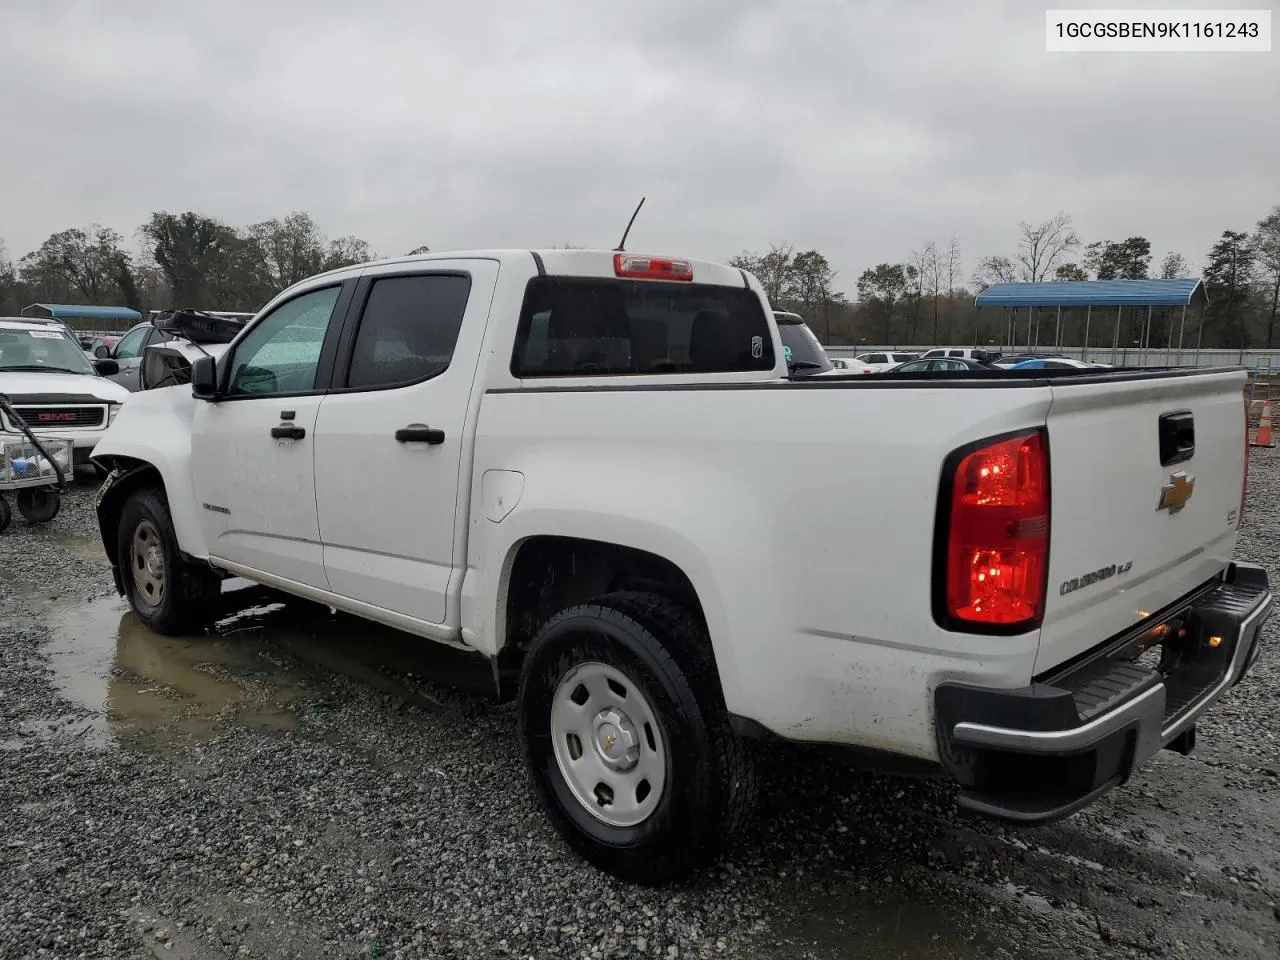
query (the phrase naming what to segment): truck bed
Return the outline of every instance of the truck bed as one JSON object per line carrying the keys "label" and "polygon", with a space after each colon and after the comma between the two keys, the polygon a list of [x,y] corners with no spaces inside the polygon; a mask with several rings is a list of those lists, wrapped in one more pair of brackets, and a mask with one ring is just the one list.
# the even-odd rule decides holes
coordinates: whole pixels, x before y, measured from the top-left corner
{"label": "truck bed", "polygon": [[[477,425],[472,516],[484,515],[482,477],[491,469],[523,473],[523,496],[538,504],[544,523],[562,509],[564,534],[628,544],[676,561],[702,595],[729,705],[775,733],[795,739],[845,741],[856,730],[859,744],[929,758],[937,756],[925,690],[947,679],[1014,687],[1122,631],[1226,567],[1234,548],[1243,476],[1242,370],[1103,369],[800,378],[783,382],[678,384],[617,381],[583,386],[550,382],[487,391]],[[937,510],[944,460],[965,443],[1031,428],[1045,428],[1050,453],[1052,508],[1044,626],[1015,636],[954,632],[934,617]],[[1158,418],[1163,411],[1192,411],[1197,443],[1193,457],[1168,469],[1159,461]],[[1175,515],[1156,509],[1163,484],[1176,469],[1195,475],[1194,497]],[[804,722],[795,725],[796,703],[779,703],[770,683],[777,670],[796,671],[806,672]],[[472,523],[474,554],[521,533],[516,518],[498,525]],[[1064,594],[1062,583],[1111,565],[1129,564],[1125,573]],[[842,668],[850,643],[858,648],[857,669]],[[628,503],[628,517],[617,517],[617,503]],[[904,671],[903,650],[916,653]]]}

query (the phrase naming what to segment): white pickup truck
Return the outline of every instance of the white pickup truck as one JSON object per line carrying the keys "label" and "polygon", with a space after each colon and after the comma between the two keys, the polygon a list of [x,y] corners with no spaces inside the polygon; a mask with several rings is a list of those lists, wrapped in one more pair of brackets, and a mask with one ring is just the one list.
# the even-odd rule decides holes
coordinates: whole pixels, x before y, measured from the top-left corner
{"label": "white pickup truck", "polygon": [[144,623],[165,634],[199,629],[225,576],[239,576],[489,658],[501,697],[515,697],[534,792],[569,844],[601,868],[639,882],[663,882],[711,859],[752,805],[754,738],[831,743],[957,781],[963,808],[1006,820],[1040,824],[1070,814],[1121,782],[1160,749],[1190,750],[1197,717],[1250,668],[1272,596],[1262,568],[1232,561],[1247,481],[1242,370],[1046,371],[788,378],[778,332],[757,279],[713,263],[595,251],[437,253],[346,268],[301,282],[269,302],[218,358],[198,357],[189,384],[135,393],[95,452],[110,474],[97,497],[101,533],[121,590]]}

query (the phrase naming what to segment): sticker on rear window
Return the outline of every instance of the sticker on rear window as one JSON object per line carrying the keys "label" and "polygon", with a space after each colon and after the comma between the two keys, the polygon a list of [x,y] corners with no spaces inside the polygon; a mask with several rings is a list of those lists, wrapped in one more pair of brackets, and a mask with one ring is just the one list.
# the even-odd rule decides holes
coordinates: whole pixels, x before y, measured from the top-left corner
{"label": "sticker on rear window", "polygon": [[31,337],[39,339],[63,339],[63,335],[57,332],[43,331],[29,331]]}

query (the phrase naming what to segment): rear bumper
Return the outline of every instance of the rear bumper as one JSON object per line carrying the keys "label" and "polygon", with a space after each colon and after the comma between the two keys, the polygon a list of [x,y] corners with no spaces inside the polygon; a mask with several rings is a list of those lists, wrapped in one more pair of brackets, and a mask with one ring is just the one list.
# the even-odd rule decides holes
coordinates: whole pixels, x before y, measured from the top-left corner
{"label": "rear bumper", "polygon": [[1266,570],[1250,564],[1232,564],[1223,580],[1213,582],[1129,632],[1106,643],[1084,657],[1023,689],[1001,690],[954,683],[939,684],[934,697],[936,732],[942,766],[961,784],[960,807],[997,819],[1028,824],[1046,823],[1072,814],[1123,781],[1164,747],[1186,753],[1194,746],[1195,723],[1229,687],[1241,680],[1258,658],[1261,629],[1273,606]]}

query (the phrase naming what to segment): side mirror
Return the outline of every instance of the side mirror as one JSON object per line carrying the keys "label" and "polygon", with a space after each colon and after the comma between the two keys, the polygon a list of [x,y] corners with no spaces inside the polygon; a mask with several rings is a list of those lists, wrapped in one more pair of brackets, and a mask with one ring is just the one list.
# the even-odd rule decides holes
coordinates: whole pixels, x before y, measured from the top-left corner
{"label": "side mirror", "polygon": [[118,362],[114,359],[99,357],[94,360],[94,365],[99,375],[104,376],[112,376],[118,374],[120,369]]}
{"label": "side mirror", "polygon": [[105,359],[110,358],[111,354],[110,348],[104,344],[100,344],[93,349],[93,355],[95,359]]}
{"label": "side mirror", "polygon": [[191,365],[191,375],[192,395],[197,399],[208,401],[216,400],[217,394],[217,374],[215,361],[214,357],[204,356],[196,359]]}

